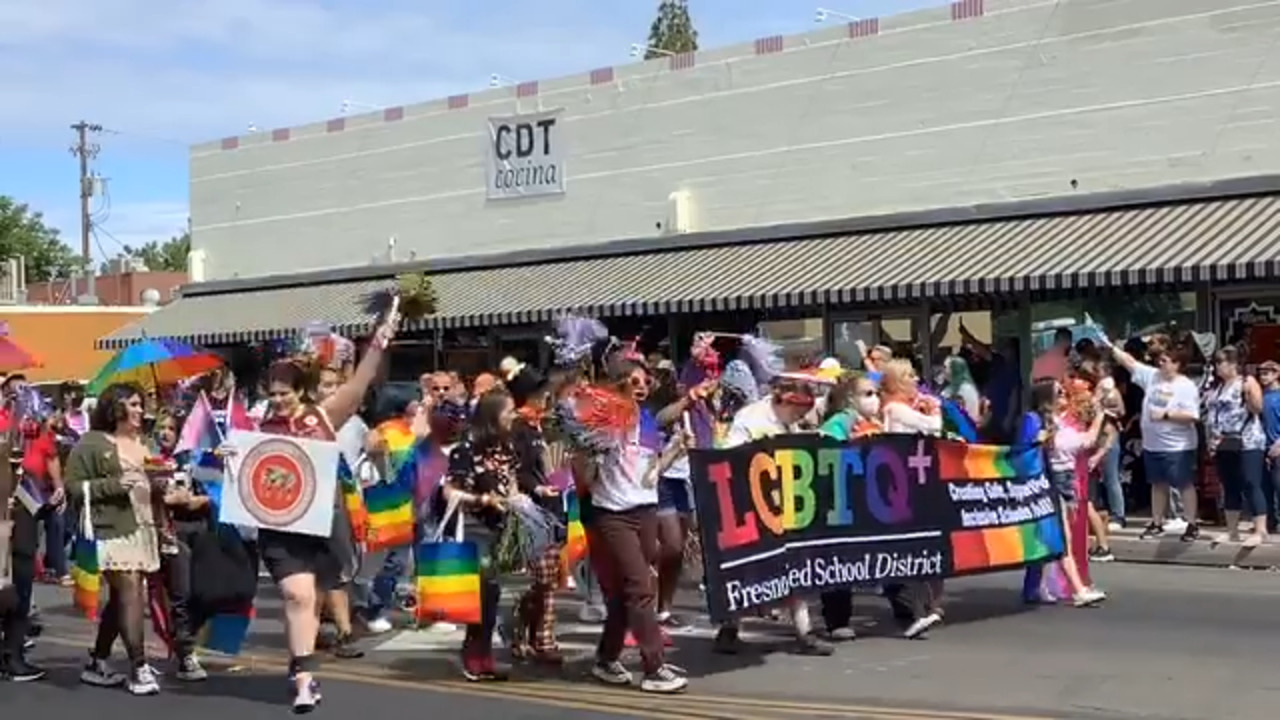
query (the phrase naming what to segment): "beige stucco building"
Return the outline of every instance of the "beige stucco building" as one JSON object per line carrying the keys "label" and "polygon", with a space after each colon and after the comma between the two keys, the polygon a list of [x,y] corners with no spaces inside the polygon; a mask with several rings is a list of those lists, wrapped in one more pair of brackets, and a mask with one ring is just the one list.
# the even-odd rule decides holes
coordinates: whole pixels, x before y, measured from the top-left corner
{"label": "beige stucco building", "polygon": [[[1191,293],[1206,317],[1210,289],[1271,281],[1280,273],[1280,65],[1269,61],[1280,29],[1280,0],[961,0],[935,9],[823,27],[813,32],[582,72],[559,79],[529,79],[480,92],[204,143],[191,149],[192,277],[179,302],[104,340],[118,345],[144,333],[221,344],[281,337],[318,318],[354,334],[370,327],[360,299],[401,272],[426,269],[439,294],[439,310],[410,331],[518,332],[537,341],[549,319],[566,310],[698,328],[703,317],[804,320],[786,331],[798,342],[815,337],[825,347],[938,330],[932,343],[955,335],[958,320],[929,320],[958,309],[982,312],[1108,289]],[[491,118],[558,110],[553,145],[563,173],[564,193],[514,199],[487,199]],[[907,322],[905,329],[885,331],[893,317]]]}
{"label": "beige stucco building", "polygon": [[[1280,171],[1280,63],[1264,62],[1280,29],[1280,3],[1245,0],[967,0],[954,5],[699,52],[694,56],[639,62],[485,91],[199,145],[190,151],[193,239],[205,280],[240,278],[385,262],[391,237],[399,261],[533,249],[556,249],[622,238],[638,238],[1151,186]],[[523,200],[485,200],[487,117],[563,107],[556,140],[565,150],[567,191],[560,196]]]}

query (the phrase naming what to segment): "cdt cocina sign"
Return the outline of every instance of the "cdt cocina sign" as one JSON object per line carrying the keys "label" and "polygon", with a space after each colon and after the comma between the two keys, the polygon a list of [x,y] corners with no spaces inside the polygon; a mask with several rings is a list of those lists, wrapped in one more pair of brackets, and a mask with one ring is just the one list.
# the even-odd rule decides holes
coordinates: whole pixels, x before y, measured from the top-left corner
{"label": "cdt cocina sign", "polygon": [[565,193],[564,153],[559,121],[562,109],[501,117],[489,117],[488,122],[488,140],[486,173],[488,199],[502,199],[561,194]]}

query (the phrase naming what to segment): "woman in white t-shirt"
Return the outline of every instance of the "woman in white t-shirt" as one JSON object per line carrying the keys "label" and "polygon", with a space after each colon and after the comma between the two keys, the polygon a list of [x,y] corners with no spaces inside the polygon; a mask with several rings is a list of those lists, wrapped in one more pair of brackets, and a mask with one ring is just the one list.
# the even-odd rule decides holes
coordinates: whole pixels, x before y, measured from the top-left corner
{"label": "woman in white t-shirt", "polygon": [[1186,543],[1198,538],[1199,530],[1196,520],[1197,501],[1195,490],[1198,442],[1197,425],[1200,420],[1199,392],[1195,383],[1184,374],[1185,355],[1172,348],[1158,347],[1149,352],[1150,364],[1142,363],[1121,348],[1102,338],[1116,360],[1130,372],[1133,382],[1143,389],[1144,395],[1140,416],[1144,469],[1151,491],[1152,521],[1139,537],[1144,539],[1158,537],[1164,534],[1163,519],[1168,516],[1171,487],[1179,490],[1184,503],[1188,525],[1181,538]]}

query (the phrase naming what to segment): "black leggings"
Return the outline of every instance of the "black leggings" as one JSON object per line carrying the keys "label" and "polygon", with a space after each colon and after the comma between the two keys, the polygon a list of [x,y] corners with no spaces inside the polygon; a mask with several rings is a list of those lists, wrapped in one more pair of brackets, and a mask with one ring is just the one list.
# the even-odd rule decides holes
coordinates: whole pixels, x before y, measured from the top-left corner
{"label": "black leggings", "polygon": [[109,588],[108,601],[102,611],[92,655],[94,659],[103,660],[109,658],[117,637],[121,640],[132,667],[140,667],[146,663],[144,643],[145,623],[144,609],[146,604],[143,575],[137,572],[106,571],[102,575]]}

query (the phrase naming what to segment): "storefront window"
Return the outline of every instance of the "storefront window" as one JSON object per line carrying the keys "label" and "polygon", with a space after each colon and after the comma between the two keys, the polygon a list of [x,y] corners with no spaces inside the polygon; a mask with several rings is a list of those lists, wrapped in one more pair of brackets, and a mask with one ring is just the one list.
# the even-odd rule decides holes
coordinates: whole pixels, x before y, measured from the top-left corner
{"label": "storefront window", "polygon": [[821,318],[764,321],[760,323],[758,330],[761,336],[779,345],[782,349],[785,364],[788,369],[795,369],[815,366],[821,361],[824,351],[823,322]]}
{"label": "storefront window", "polygon": [[850,317],[837,319],[832,324],[834,354],[845,367],[859,368],[862,361],[858,348],[859,341],[869,350],[877,345],[884,345],[891,349],[895,357],[910,359],[918,368],[922,367],[924,359],[923,347],[918,342],[919,332],[917,318],[898,313],[891,315]]}

